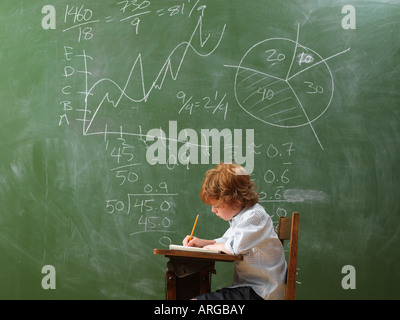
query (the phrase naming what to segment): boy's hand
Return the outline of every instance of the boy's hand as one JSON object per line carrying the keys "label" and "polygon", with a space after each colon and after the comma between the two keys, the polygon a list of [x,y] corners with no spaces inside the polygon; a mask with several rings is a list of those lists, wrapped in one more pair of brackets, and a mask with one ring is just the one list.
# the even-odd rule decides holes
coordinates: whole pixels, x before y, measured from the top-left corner
{"label": "boy's hand", "polygon": [[196,237],[191,237],[193,238],[189,241],[190,236],[188,235],[184,238],[183,243],[184,246],[195,247],[203,247],[205,244],[203,240]]}
{"label": "boy's hand", "polygon": [[204,246],[205,249],[214,250],[220,251],[225,253],[228,254],[233,254],[227,250],[224,243],[217,243],[213,244]]}
{"label": "boy's hand", "polygon": [[216,242],[213,240],[208,240],[202,239],[195,237],[191,237],[193,238],[189,241],[190,236],[188,235],[187,235],[182,242],[184,246],[195,247],[202,247],[213,244]]}
{"label": "boy's hand", "polygon": [[184,246],[196,247],[200,247],[199,242],[200,239],[196,237],[192,237],[192,238],[189,243],[189,241],[190,235],[188,235],[184,238],[183,242],[182,242]]}

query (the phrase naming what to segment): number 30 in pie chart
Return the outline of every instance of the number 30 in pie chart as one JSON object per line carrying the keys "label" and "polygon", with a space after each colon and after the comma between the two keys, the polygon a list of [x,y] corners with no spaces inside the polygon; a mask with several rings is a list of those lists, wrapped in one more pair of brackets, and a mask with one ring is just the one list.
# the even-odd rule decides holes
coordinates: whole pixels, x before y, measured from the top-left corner
{"label": "number 30 in pie chart", "polygon": [[267,124],[279,127],[291,128],[309,125],[323,115],[329,107],[332,100],[334,89],[333,76],[326,62],[318,53],[292,40],[284,38],[273,38],[265,40],[254,45],[246,52],[237,68],[235,79],[235,95],[239,106],[253,117]]}

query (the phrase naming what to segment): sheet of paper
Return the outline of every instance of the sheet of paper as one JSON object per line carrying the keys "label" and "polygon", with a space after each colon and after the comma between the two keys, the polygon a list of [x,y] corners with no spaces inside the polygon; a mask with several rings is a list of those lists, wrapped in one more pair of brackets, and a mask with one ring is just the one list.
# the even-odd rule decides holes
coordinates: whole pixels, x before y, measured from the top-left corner
{"label": "sheet of paper", "polygon": [[210,250],[202,248],[196,247],[191,247],[180,245],[175,245],[171,244],[169,247],[170,250],[178,250],[187,251],[198,252],[215,253],[220,253],[220,251],[216,250]]}

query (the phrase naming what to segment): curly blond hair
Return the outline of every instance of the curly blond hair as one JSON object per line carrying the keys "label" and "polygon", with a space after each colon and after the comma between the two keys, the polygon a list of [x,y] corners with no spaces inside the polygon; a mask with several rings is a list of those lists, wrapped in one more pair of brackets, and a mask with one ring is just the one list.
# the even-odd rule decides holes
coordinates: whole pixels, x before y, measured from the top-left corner
{"label": "curly blond hair", "polygon": [[205,175],[205,178],[202,184],[200,192],[200,197],[205,204],[211,205],[211,202],[216,202],[219,204],[225,204],[232,207],[238,204],[239,201],[242,206],[252,206],[258,202],[258,195],[255,191],[256,187],[248,174],[242,166],[234,163],[228,164],[221,162],[212,169],[208,170]]}

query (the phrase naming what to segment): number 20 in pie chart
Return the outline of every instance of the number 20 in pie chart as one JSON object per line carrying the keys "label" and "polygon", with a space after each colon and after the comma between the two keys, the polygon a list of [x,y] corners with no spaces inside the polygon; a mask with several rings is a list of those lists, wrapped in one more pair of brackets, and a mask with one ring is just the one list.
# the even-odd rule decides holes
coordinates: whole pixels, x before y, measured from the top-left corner
{"label": "number 20 in pie chart", "polygon": [[329,107],[332,100],[334,89],[333,76],[325,60],[316,52],[292,40],[283,38],[273,38],[257,43],[246,52],[237,68],[235,79],[235,95],[239,106],[253,117],[265,123],[279,127],[294,128],[309,125],[323,115]]}

